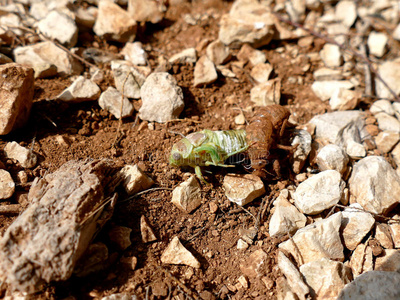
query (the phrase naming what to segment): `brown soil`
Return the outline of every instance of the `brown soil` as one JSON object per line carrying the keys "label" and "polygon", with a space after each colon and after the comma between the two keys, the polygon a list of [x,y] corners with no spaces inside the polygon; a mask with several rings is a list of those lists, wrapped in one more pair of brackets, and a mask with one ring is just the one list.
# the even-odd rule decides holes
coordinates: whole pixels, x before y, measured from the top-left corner
{"label": "brown soil", "polygon": [[[226,199],[222,186],[223,175],[229,170],[221,168],[211,168],[205,177],[213,184],[202,187],[203,204],[191,214],[182,213],[171,202],[171,189],[187,178],[187,170],[170,168],[167,160],[171,147],[180,137],[176,132],[184,134],[204,129],[220,130],[238,128],[233,119],[241,110],[252,106],[249,93],[253,85],[249,78],[250,66],[245,66],[235,80],[221,78],[212,85],[199,88],[193,88],[193,65],[173,65],[171,72],[183,89],[186,105],[180,120],[166,124],[154,123],[154,128],[150,128],[134,114],[132,118],[124,120],[121,129],[123,136],[116,141],[119,120],[101,110],[97,103],[66,104],[51,100],[71,83],[71,79],[52,78],[36,81],[34,104],[29,124],[19,131],[4,137],[0,140],[0,149],[9,141],[16,141],[28,147],[33,144],[33,148],[40,156],[40,162],[36,168],[28,172],[29,181],[48,172],[52,172],[71,159],[102,158],[112,159],[118,166],[139,163],[146,173],[155,180],[157,186],[169,189],[149,192],[130,201],[118,204],[111,223],[132,228],[131,239],[133,244],[123,253],[110,249],[110,256],[115,260],[108,267],[94,275],[83,278],[72,277],[68,282],[52,284],[37,296],[42,298],[97,299],[110,294],[124,292],[135,294],[143,300],[149,287],[149,299],[165,299],[187,294],[178,287],[175,277],[190,290],[193,296],[209,299],[271,299],[276,297],[276,281],[281,275],[276,265],[277,242],[268,236],[267,222],[269,215],[264,213],[259,233],[254,244],[244,251],[237,251],[238,229],[255,226],[253,216]],[[169,56],[189,47],[197,47],[205,38],[211,41],[217,38],[219,18],[230,9],[231,2],[209,0],[192,2],[169,7],[164,21],[157,25],[148,25],[138,38],[148,51],[151,66],[155,68],[159,55]],[[308,48],[300,48],[295,40],[286,42],[274,42],[260,50],[266,53],[268,60],[274,67],[274,76],[282,79],[283,104],[287,106],[300,124],[305,123],[314,115],[323,113],[329,109],[326,103],[322,103],[311,91],[312,73],[317,66],[313,65],[307,72],[301,71],[308,61],[297,58],[303,54],[318,51],[322,44],[316,42]],[[263,249],[269,256],[263,274],[272,284],[268,289],[260,278],[249,278],[249,288],[232,292],[223,287],[236,284],[242,273],[239,267],[257,249]],[[198,270],[183,266],[161,266],[160,257],[171,238],[177,235],[183,243],[200,261],[202,266]],[[141,241],[139,223],[141,215],[146,216],[160,239],[155,243],[145,244]],[[269,201],[282,189],[293,182],[285,176],[279,180],[266,181],[267,193],[264,198]],[[117,51],[124,46],[93,38],[81,44]],[[192,26],[185,23],[182,16],[187,13],[203,13],[206,17],[199,24]],[[136,256],[139,261],[134,271],[118,261],[122,257]],[[14,179],[22,167],[0,156]],[[1,235],[16,217],[0,215],[0,229]],[[246,206],[249,212],[257,217],[263,198]],[[71,145],[60,145],[56,138],[59,134],[70,141]],[[114,84],[109,75],[101,85],[103,90]],[[23,202],[24,196],[18,196],[2,204]],[[29,186],[19,185],[17,195],[28,192]],[[214,213],[210,212],[210,202],[217,204],[218,210]],[[302,83],[293,83],[292,77],[304,79]],[[225,99],[232,95],[236,96],[234,103]],[[290,53],[293,48],[300,52],[294,56]],[[140,101],[136,101],[135,108],[140,108]],[[275,50],[280,47],[284,47],[284,52]],[[245,112],[249,119],[252,113]]]}

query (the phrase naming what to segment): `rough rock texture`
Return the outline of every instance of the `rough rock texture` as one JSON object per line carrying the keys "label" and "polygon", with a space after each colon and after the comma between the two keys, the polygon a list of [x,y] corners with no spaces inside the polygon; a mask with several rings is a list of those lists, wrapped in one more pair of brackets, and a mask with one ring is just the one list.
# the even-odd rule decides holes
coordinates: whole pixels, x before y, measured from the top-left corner
{"label": "rough rock texture", "polygon": [[[0,241],[0,280],[6,282],[14,289],[31,293],[40,289],[41,284],[53,281],[65,280],[69,278],[77,261],[84,252],[99,228],[111,217],[116,197],[112,195],[116,184],[112,180],[111,166],[104,161],[93,160],[84,162],[71,161],[63,165],[59,170],[42,178],[36,178],[28,194],[29,207],[11,224]],[[112,200],[110,204],[98,209],[103,202],[110,196]]]}
{"label": "rough rock texture", "polygon": [[218,75],[215,68],[214,64],[207,56],[203,56],[201,57],[200,57],[195,66],[194,75],[194,85],[195,87],[199,87],[205,85],[210,84],[214,82],[218,79]]}
{"label": "rough rock texture", "polygon": [[80,75],[74,82],[57,97],[58,100],[69,102],[80,102],[97,100],[100,96],[101,92],[100,88],[92,81]]}
{"label": "rough rock texture", "polygon": [[128,195],[133,195],[143,190],[150,188],[155,182],[148,176],[136,165],[126,165],[119,171],[123,181],[122,184],[124,188]]}
{"label": "rough rock texture", "polygon": [[362,274],[373,270],[373,256],[371,247],[370,247],[366,244],[359,244],[353,252],[350,259],[350,266],[352,270],[353,276],[354,278]]}
{"label": "rough rock texture", "polygon": [[268,256],[262,249],[258,249],[251,254],[249,256],[246,260],[240,264],[240,269],[244,275],[245,275],[252,278],[258,277],[261,273],[262,268],[265,262],[268,258]]}
{"label": "rough rock texture", "polygon": [[250,92],[250,97],[251,101],[255,103],[256,106],[264,106],[276,104],[280,104],[281,94],[281,79],[279,78],[268,80],[268,81],[262,84],[259,84],[252,88]]}
{"label": "rough rock texture", "polygon": [[265,188],[263,183],[261,179],[257,176],[253,174],[246,174],[242,175],[238,174],[227,174],[224,179],[223,186],[225,190],[226,195],[229,200],[238,204],[242,206],[247,204],[265,193]]}
{"label": "rough rock texture", "polygon": [[193,267],[194,268],[200,268],[200,264],[198,260],[184,247],[176,235],[170,242],[166,249],[164,251],[161,257],[161,262],[167,264],[181,264]]}
{"label": "rough rock texture", "polygon": [[196,177],[192,175],[189,179],[183,182],[177,187],[173,190],[171,202],[175,204],[179,209],[188,213],[192,212],[194,210],[201,205],[201,187]]}
{"label": "rough rock texture", "polygon": [[128,0],[128,11],[132,18],[138,22],[149,22],[156,23],[160,22],[163,18],[164,14],[163,12],[165,8],[164,8],[162,3],[155,0]]}
{"label": "rough rock texture", "polygon": [[[132,104],[127,97],[122,97],[122,94],[116,89],[112,87],[108,87],[107,90],[102,93],[98,101],[101,108],[108,111],[112,114],[117,118],[123,118],[131,116],[134,112],[134,108]],[[123,101],[122,110],[121,109],[121,100]]]}
{"label": "rough rock texture", "polygon": [[304,130],[297,130],[297,129],[293,132],[295,132],[295,136],[292,141],[291,144],[293,146],[298,145],[293,155],[290,159],[292,164],[293,172],[297,174],[299,174],[304,166],[311,151],[312,137],[311,135],[308,131]]}
{"label": "rough rock texture", "polygon": [[347,166],[349,159],[347,155],[342,148],[334,144],[330,144],[323,147],[318,153],[316,158],[316,162],[318,166],[321,171],[330,170],[335,170],[342,174],[347,170]]}
{"label": "rough rock texture", "polygon": [[144,74],[136,67],[125,61],[117,60],[111,61],[111,70],[112,70],[116,88],[120,92],[124,91],[124,96],[129,98],[140,99],[140,91],[141,87],[144,83],[146,78]]}
{"label": "rough rock texture", "polygon": [[35,153],[34,154],[32,150],[19,145],[16,141],[7,143],[4,149],[4,152],[7,158],[15,159],[16,160],[20,163],[22,167],[27,168],[32,168],[36,165],[37,161],[37,157]]}
{"label": "rough rock texture", "polygon": [[[400,90],[400,86],[398,83],[400,79],[400,58],[390,61],[386,61],[379,66],[378,71],[380,75],[394,92],[399,96]],[[379,79],[375,79],[377,97],[382,98],[386,98],[393,99],[394,97]]]}
{"label": "rough rock texture", "polygon": [[15,184],[9,172],[5,170],[1,169],[0,170],[0,199],[7,199],[11,197],[14,193],[15,189]]}
{"label": "rough rock texture", "polygon": [[28,119],[32,105],[34,89],[34,76],[32,68],[22,66],[14,63],[0,65],[0,135],[4,135],[7,134],[13,130],[23,126]]}

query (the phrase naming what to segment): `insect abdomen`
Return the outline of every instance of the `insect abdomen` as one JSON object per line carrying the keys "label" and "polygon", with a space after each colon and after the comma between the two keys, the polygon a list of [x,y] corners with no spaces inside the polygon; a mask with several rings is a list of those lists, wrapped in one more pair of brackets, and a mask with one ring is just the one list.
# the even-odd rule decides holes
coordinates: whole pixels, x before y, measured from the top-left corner
{"label": "insect abdomen", "polygon": [[226,131],[213,131],[211,135],[210,142],[214,143],[220,147],[226,154],[230,154],[246,147],[247,146],[246,137],[246,130],[228,130]]}

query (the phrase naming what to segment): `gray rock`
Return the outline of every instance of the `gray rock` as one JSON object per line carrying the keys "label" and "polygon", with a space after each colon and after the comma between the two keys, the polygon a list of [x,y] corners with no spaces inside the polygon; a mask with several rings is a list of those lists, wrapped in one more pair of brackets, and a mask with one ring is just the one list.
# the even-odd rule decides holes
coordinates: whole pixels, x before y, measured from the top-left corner
{"label": "gray rock", "polygon": [[377,119],[379,129],[383,131],[387,131],[400,132],[400,121],[396,118],[383,112],[382,112],[374,114],[376,119]]}
{"label": "gray rock", "polygon": [[95,83],[88,79],[80,75],[74,82],[57,97],[58,100],[69,102],[80,102],[97,100],[100,96],[101,92],[100,88]]}
{"label": "gray rock", "polygon": [[341,174],[334,170],[326,170],[307,179],[298,186],[294,194],[295,205],[301,211],[306,214],[314,215],[332,207],[339,202],[343,195],[345,184],[341,178]]}
{"label": "gray rock", "polygon": [[333,44],[325,44],[323,48],[320,52],[320,56],[326,67],[340,67],[343,62],[343,58],[341,54],[340,48],[337,45]]}
{"label": "gray rock", "polygon": [[347,155],[342,148],[334,144],[330,144],[323,147],[318,153],[316,157],[316,162],[318,166],[321,171],[330,170],[335,170],[342,174],[347,170],[347,166],[349,159]]}
{"label": "gray rock", "polygon": [[382,112],[392,116],[396,113],[395,112],[394,108],[389,100],[376,100],[378,101],[374,101],[370,108],[370,112],[374,114]]}
{"label": "gray rock", "polygon": [[141,120],[154,121],[162,123],[178,118],[184,107],[183,94],[182,89],[177,84],[177,82],[173,76],[164,72],[153,73],[147,77],[147,78],[141,89],[142,106],[139,111]]}
{"label": "gray rock", "polygon": [[295,136],[292,141],[291,146],[298,145],[293,155],[290,159],[292,164],[293,172],[297,174],[299,174],[304,166],[309,155],[311,151],[312,137],[310,133],[308,131],[304,130],[295,130]]}
{"label": "gray rock", "polygon": [[1,169],[0,170],[0,199],[7,199],[9,198],[14,194],[15,190],[15,184],[9,172],[5,170]]}
{"label": "gray rock", "polygon": [[195,87],[199,87],[205,85],[210,84],[214,82],[218,79],[218,75],[216,71],[215,67],[212,61],[206,56],[201,56],[203,57],[200,57],[195,66],[194,75],[194,85]]}
{"label": "gray rock", "polygon": [[54,10],[48,14],[42,20],[38,22],[38,27],[39,31],[47,37],[56,40],[67,47],[74,47],[77,42],[78,38],[78,28],[76,25],[74,20],[65,14],[58,11]]}
{"label": "gray rock", "polygon": [[329,100],[333,95],[335,91],[335,90],[342,89],[350,89],[354,87],[354,84],[349,81],[345,80],[338,81],[336,80],[328,80],[324,81],[315,81],[312,85],[311,87],[313,91],[316,95],[318,97],[323,101]]}
{"label": "gray rock", "polygon": [[182,244],[176,235],[170,242],[166,249],[164,251],[161,256],[161,262],[165,264],[187,265],[197,269],[201,266],[198,260],[194,257],[192,253],[187,250]]}
{"label": "gray rock", "polygon": [[146,65],[147,63],[147,53],[144,51],[143,46],[141,42],[137,42],[131,43],[127,42],[121,52],[121,54],[124,55],[125,60],[130,61],[132,64],[137,65]]}
{"label": "gray rock", "polygon": [[188,48],[170,57],[169,62],[172,63],[196,63],[197,59],[197,53],[195,48]]}
{"label": "gray rock", "polygon": [[[378,67],[378,73],[390,88],[394,91],[397,96],[400,92],[400,86],[398,83],[400,80],[400,58],[396,58],[398,59],[386,61]],[[386,98],[393,99],[394,97],[380,80],[376,78],[375,81],[377,97],[381,98]]]}
{"label": "gray rock", "polygon": [[280,104],[281,94],[281,78],[276,78],[266,82],[262,84],[257,85],[251,89],[250,94],[250,98],[253,103],[257,106],[265,106],[275,104]]}
{"label": "gray rock", "polygon": [[371,300],[380,299],[391,300],[395,300],[400,298],[400,273],[394,272],[372,271],[361,275],[352,282],[345,287],[341,292],[337,300]]}
{"label": "gray rock", "polygon": [[177,206],[181,210],[187,213],[190,213],[200,206],[202,198],[201,195],[201,187],[196,177],[192,175],[190,178],[180,184],[173,190],[172,194],[172,198],[171,202]]}
{"label": "gray rock", "polygon": [[334,214],[327,219],[323,219],[298,230],[292,238],[280,244],[279,247],[292,255],[296,261],[298,266],[323,258],[327,258],[333,260],[342,261],[344,260],[343,247],[339,233],[342,217],[341,212]]}
{"label": "gray rock", "polygon": [[384,153],[387,153],[391,151],[395,145],[399,142],[400,138],[400,134],[399,132],[385,131],[381,131],[375,138],[375,142],[378,149]]}
{"label": "gray rock", "polygon": [[4,152],[7,158],[14,159],[18,161],[21,165],[22,167],[27,168],[32,168],[36,165],[37,161],[37,157],[35,153],[34,154],[32,150],[19,145],[17,142],[8,142],[4,148]]}
{"label": "gray rock", "polygon": [[146,79],[145,75],[136,67],[128,62],[126,61],[116,60],[111,62],[111,68],[117,90],[122,93],[122,91],[125,97],[137,99],[141,98],[140,91],[143,85]]}
{"label": "gray rock", "polygon": [[[108,111],[112,114],[118,119],[128,117],[132,115],[134,111],[134,107],[127,97],[122,97],[122,94],[116,89],[112,87],[108,87],[106,91],[101,94],[99,100],[99,106],[103,109]],[[121,102],[123,99],[122,112],[121,111]]]}
{"label": "gray rock", "polygon": [[206,49],[206,54],[209,59],[216,65],[220,65],[225,63],[229,60],[231,56],[229,47],[225,46],[220,40],[216,40],[208,45]]}
{"label": "gray rock", "polygon": [[381,57],[385,54],[387,42],[388,42],[388,37],[383,33],[373,31],[369,33],[367,43],[369,50],[370,54],[374,55],[377,57]]}
{"label": "gray rock", "polygon": [[253,174],[243,174],[245,175],[237,174],[227,174],[224,178],[223,186],[225,190],[225,194],[229,200],[243,206],[251,202],[258,197],[262,196],[265,192],[264,184],[261,179],[257,176]]}
{"label": "gray rock", "polygon": [[400,202],[400,180],[394,169],[390,165],[383,157],[375,156],[368,156],[355,164],[349,182],[350,191],[351,195],[364,209],[373,213],[386,215],[388,213]]}
{"label": "gray rock", "polygon": [[0,107],[1,105],[0,114],[0,135],[4,135],[9,133],[13,130],[22,127],[28,120],[33,101],[34,87],[34,82],[33,69],[28,67],[13,63],[0,65]]}

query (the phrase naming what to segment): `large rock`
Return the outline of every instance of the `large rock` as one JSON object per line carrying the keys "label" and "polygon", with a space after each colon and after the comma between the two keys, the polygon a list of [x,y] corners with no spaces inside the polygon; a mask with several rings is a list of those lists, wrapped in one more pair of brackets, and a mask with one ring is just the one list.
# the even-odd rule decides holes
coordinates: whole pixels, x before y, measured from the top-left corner
{"label": "large rock", "polygon": [[[390,61],[386,61],[378,67],[378,73],[390,88],[394,91],[396,95],[400,95],[400,86],[398,83],[400,80],[400,58]],[[382,81],[377,78],[375,80],[377,97],[382,98],[386,98],[393,99],[394,97],[382,82]]]}
{"label": "large rock", "polygon": [[98,9],[99,7],[98,15],[93,30],[95,34],[108,40],[111,40],[123,43],[131,42],[136,38],[137,24],[136,22],[128,12],[124,10],[116,4],[111,1],[103,0],[99,4]]}
{"label": "large rock", "polygon": [[177,82],[173,76],[165,72],[161,72],[159,73],[153,73],[148,76],[141,89],[142,106],[139,111],[141,120],[154,121],[162,123],[178,118],[184,107],[183,94],[182,89],[177,84]]}
{"label": "large rock", "polygon": [[307,179],[298,186],[294,194],[295,204],[303,213],[312,215],[317,214],[325,210],[330,208],[339,202],[343,195],[345,184],[341,178],[341,174],[334,170],[326,170]]}
{"label": "large rock", "polygon": [[396,172],[384,158],[379,156],[369,156],[356,163],[349,181],[350,192],[355,201],[361,205],[366,210],[378,214],[387,214],[400,202],[400,180]]}
{"label": "large rock", "polygon": [[236,0],[232,6],[229,14],[223,15],[220,22],[219,39],[226,45],[233,47],[238,47],[243,44],[248,43],[256,48],[266,45],[270,42],[275,32],[274,19],[269,7],[261,4],[255,0]]}
{"label": "large rock", "polygon": [[14,63],[6,64],[0,66],[0,135],[4,135],[7,134],[13,130],[23,126],[28,119],[32,105],[34,89],[34,73],[32,68],[22,66]]}
{"label": "large rock", "polygon": [[323,219],[298,230],[292,238],[280,244],[279,247],[292,255],[299,266],[323,258],[327,258],[332,260],[343,261],[344,259],[343,247],[340,236],[339,231],[342,219],[342,214],[338,212],[326,219]]}

